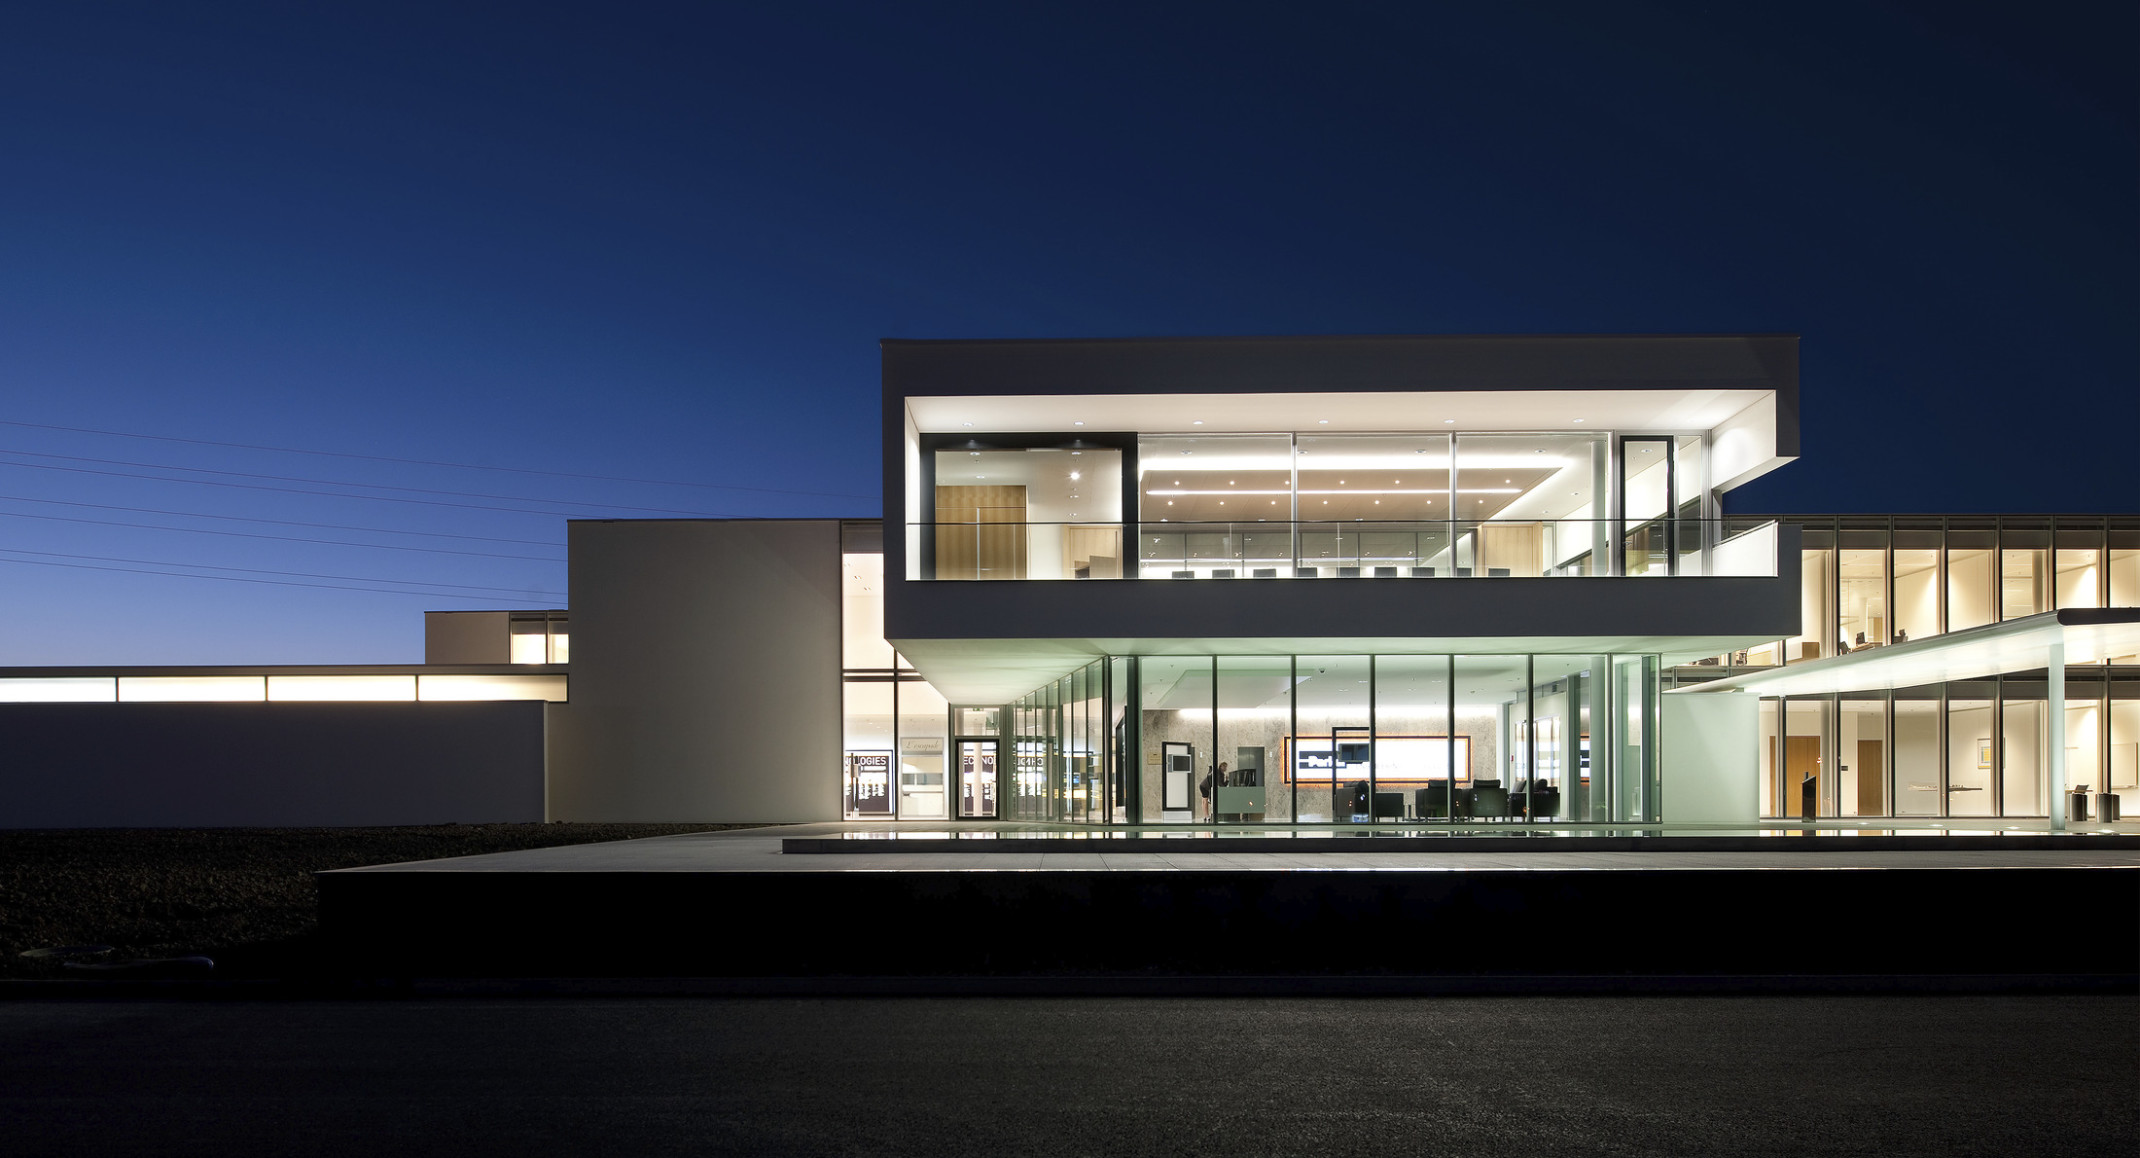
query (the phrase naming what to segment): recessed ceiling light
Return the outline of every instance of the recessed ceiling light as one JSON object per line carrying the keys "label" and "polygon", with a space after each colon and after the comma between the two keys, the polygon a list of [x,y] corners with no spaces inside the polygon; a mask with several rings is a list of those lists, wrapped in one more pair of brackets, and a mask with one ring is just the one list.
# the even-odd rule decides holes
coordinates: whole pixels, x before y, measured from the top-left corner
{"label": "recessed ceiling light", "polygon": [[1445,424],[1455,424],[1456,420],[1452,419],[1444,419]]}
{"label": "recessed ceiling light", "polygon": [[970,427],[974,425],[969,421],[961,424],[966,427]]}
{"label": "recessed ceiling light", "polygon": [[1328,424],[1328,419],[1321,419],[1323,420],[1318,420],[1318,424]]}
{"label": "recessed ceiling light", "polygon": [[1077,471],[1072,471],[1069,477],[1074,481],[1080,479],[1081,473]]}
{"label": "recessed ceiling light", "polygon": [[1200,420],[1193,420],[1193,425],[1202,425],[1204,421]]}
{"label": "recessed ceiling light", "polygon": [[1582,418],[1576,418],[1572,422],[1578,423],[1582,423],[1586,420]]}
{"label": "recessed ceiling light", "polygon": [[1072,425],[1080,426],[1084,425],[1084,421],[1075,421]]}

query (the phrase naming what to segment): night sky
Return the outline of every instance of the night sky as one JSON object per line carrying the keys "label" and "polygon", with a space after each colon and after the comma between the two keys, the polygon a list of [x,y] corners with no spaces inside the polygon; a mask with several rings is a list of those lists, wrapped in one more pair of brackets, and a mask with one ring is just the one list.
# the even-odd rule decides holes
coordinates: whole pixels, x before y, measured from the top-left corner
{"label": "night sky", "polygon": [[0,18],[0,664],[418,661],[423,609],[565,606],[565,516],[877,514],[878,338],[1396,333],[1789,331],[1801,334],[1804,459],[1731,496],[1732,511],[2138,511],[2140,56],[2134,4],[1450,5],[814,5],[788,1],[745,9],[702,6],[10,4]]}

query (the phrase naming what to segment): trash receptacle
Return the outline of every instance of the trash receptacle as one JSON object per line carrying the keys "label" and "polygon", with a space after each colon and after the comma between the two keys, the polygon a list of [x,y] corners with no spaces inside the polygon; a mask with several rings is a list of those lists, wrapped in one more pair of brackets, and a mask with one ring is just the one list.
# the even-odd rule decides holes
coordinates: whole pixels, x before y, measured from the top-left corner
{"label": "trash receptacle", "polygon": [[2089,803],[2088,794],[2085,789],[2069,792],[2068,823],[2077,823],[2089,821]]}
{"label": "trash receptacle", "polygon": [[2105,823],[2113,823],[2120,820],[2121,808],[2121,800],[2115,792],[2104,792],[2097,795],[2098,814],[2101,821]]}

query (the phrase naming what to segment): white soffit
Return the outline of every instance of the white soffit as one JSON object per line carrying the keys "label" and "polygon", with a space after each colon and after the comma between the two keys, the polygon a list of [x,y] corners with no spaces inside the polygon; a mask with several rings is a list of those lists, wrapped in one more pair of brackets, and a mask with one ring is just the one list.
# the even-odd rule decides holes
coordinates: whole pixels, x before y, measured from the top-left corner
{"label": "white soffit", "polygon": [[1231,657],[1403,655],[1518,656],[1526,655],[1661,654],[1666,666],[1747,647],[1764,641],[1733,636],[1668,636],[1603,635],[1430,638],[1309,637],[980,639],[894,641],[899,653],[954,704],[996,704],[1010,701],[1103,656],[1227,656]]}
{"label": "white soffit", "polygon": [[1673,689],[1670,695],[1744,691],[1766,696],[1820,695],[1917,687],[2048,668],[2052,645],[2064,643],[2064,662],[2071,667],[2140,654],[2140,608],[2051,612],[1898,645],[1867,649],[1840,656]]}
{"label": "white soffit", "polygon": [[910,397],[906,403],[919,431],[927,433],[1098,432],[1188,433],[1467,431],[1614,430],[1664,432],[1707,431],[1726,421],[1773,391],[1746,389],[1658,389],[1636,390],[1373,392],[1315,394],[1253,394]]}

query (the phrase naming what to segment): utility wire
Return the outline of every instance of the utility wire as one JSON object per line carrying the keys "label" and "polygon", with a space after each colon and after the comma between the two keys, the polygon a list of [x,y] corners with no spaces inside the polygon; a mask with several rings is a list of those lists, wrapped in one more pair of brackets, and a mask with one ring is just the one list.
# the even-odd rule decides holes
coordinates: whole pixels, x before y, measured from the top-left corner
{"label": "utility wire", "polygon": [[552,540],[532,540],[372,527],[332,523],[323,523],[127,506],[11,495],[0,495],[0,500],[65,506],[78,508],[173,516],[177,517],[349,531],[509,544],[554,547],[562,545]]}
{"label": "utility wire", "polygon": [[439,587],[462,590],[483,591],[516,596],[559,597],[553,592],[511,589],[495,585],[472,585],[413,580],[274,570],[218,565],[38,551],[19,548],[0,548],[0,551],[51,558],[134,564],[146,566],[187,568],[241,572],[250,574],[402,585],[408,587]]}
{"label": "utility wire", "polygon": [[387,544],[374,544],[202,528],[178,527],[57,515],[44,515],[24,512],[0,511],[0,517],[30,519],[140,529],[236,537],[284,542],[502,559],[562,563],[567,560],[551,556],[533,556]]}
{"label": "utility wire", "polygon": [[[570,518],[591,516],[564,511],[527,509],[377,495],[367,495],[199,479],[168,478],[164,476],[50,464],[0,461],[0,466],[95,475],[259,491],[463,509]],[[687,512],[663,512],[705,518],[723,517]]]}
{"label": "utility wire", "polygon": [[[523,496],[454,491],[292,476],[284,476],[57,454],[0,448],[0,454],[86,463],[282,482],[395,491],[405,493],[583,507],[699,517],[722,517],[695,511]],[[42,464],[14,463],[9,464],[43,469]],[[381,496],[349,495],[341,497],[374,498]],[[180,479],[164,481],[199,481]]]}
{"label": "utility wire", "polygon": [[499,597],[494,595],[476,595],[391,589],[383,587],[361,587],[344,585],[153,570],[147,569],[0,557],[0,564],[10,564],[105,571],[166,577],[177,577],[245,583],[363,592],[489,603],[497,602]]}
{"label": "utility wire", "polygon": [[23,428],[280,453],[311,455],[357,460],[596,481],[774,494],[866,499],[874,496],[834,492],[823,492],[612,476],[392,457],[320,450],[239,443],[6,420],[0,420],[0,425]]}

